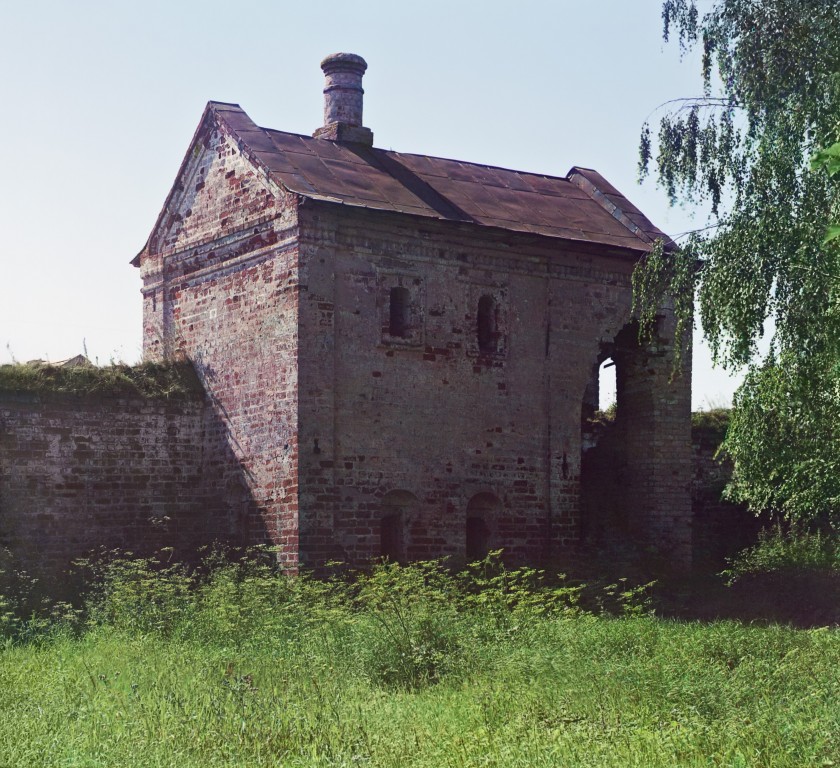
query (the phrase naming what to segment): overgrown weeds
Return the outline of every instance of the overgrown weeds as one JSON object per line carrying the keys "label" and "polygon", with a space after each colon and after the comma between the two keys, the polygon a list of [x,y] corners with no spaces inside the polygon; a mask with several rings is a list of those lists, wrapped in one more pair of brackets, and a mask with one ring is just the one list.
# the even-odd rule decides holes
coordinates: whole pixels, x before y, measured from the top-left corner
{"label": "overgrown weeds", "polygon": [[792,524],[787,526],[777,524],[759,531],[757,543],[741,552],[730,561],[730,568],[724,572],[730,583],[748,575],[788,572],[821,571],[840,571],[840,534],[833,527],[826,530],[812,529],[805,525]]}
{"label": "overgrown weeds", "polygon": [[700,625],[653,619],[647,604],[648,586],[619,581],[597,590],[539,570],[507,568],[496,554],[458,574],[435,561],[403,567],[385,562],[364,573],[319,579],[286,575],[260,552],[242,556],[211,552],[198,569],[158,559],[121,556],[92,565],[96,582],[79,611],[44,619],[37,632],[10,634],[0,653],[0,763],[49,768],[67,765],[208,766],[521,766],[828,765],[838,762],[840,676],[836,663],[840,642],[837,631],[750,627],[731,622]]}
{"label": "overgrown weeds", "polygon": [[186,362],[171,362],[161,363],[147,362],[136,365],[116,364],[102,367],[86,366],[68,368],[39,364],[10,364],[0,365],[0,392],[47,394],[61,394],[109,396],[137,396],[147,398],[181,398],[198,395],[202,390],[192,365]]}

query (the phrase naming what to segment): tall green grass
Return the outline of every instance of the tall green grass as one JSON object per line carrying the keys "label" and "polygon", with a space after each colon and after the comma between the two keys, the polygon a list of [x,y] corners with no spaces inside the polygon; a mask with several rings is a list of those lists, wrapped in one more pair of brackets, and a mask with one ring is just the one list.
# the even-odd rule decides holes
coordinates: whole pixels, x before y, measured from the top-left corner
{"label": "tall green grass", "polygon": [[[660,621],[646,611],[643,591],[614,586],[599,595],[530,569],[507,570],[495,559],[454,575],[437,564],[385,565],[351,579],[288,578],[260,559],[216,560],[199,572],[143,559],[121,559],[103,568],[82,612],[64,610],[25,635],[8,632],[0,658],[0,765],[21,766],[683,766],[792,766],[840,764],[840,639],[836,630],[799,631],[782,627],[753,627],[732,623],[695,624]],[[615,609],[609,615],[598,609],[599,601]]]}

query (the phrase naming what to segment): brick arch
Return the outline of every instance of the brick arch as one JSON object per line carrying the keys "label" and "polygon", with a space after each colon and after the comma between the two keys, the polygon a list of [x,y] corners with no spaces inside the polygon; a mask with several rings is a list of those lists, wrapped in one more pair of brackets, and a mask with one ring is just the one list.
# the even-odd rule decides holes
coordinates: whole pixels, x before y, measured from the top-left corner
{"label": "brick arch", "polygon": [[626,537],[630,534],[627,507],[622,497],[627,475],[626,437],[616,424],[594,419],[599,406],[600,370],[604,361],[611,359],[616,367],[616,415],[627,404],[620,402],[618,383],[624,369],[621,350],[627,351],[630,347],[638,347],[638,325],[632,321],[619,328],[614,337],[600,340],[590,367],[590,375],[581,402],[580,514],[579,528],[582,541],[602,546],[619,537]]}
{"label": "brick arch", "polygon": [[[612,338],[601,342],[595,355],[592,375],[597,377],[599,364],[609,356],[616,364],[616,415],[613,423],[588,425],[582,417],[581,451],[580,532],[583,538],[603,547],[623,546],[630,538],[644,544],[653,544],[679,561],[686,558],[690,533],[690,504],[686,489],[690,474],[690,369],[673,378],[673,316],[667,312],[661,317],[651,342],[640,343],[638,323],[634,320],[625,323]],[[582,416],[592,406],[592,380],[582,399]]]}

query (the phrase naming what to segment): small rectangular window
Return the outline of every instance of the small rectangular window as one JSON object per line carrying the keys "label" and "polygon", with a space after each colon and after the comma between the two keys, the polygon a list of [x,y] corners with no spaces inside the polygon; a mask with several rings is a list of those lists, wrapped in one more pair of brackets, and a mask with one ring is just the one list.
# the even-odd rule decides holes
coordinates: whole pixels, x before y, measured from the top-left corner
{"label": "small rectangular window", "polygon": [[497,351],[497,342],[498,336],[497,329],[496,304],[493,298],[488,295],[483,295],[478,302],[477,315],[477,341],[479,351],[486,354],[495,354]]}

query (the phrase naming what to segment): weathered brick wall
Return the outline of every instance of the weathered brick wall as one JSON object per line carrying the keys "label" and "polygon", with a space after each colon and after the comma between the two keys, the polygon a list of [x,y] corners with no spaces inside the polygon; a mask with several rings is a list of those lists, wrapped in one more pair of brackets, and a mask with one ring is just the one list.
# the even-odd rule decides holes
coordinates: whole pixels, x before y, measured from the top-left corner
{"label": "weathered brick wall", "polygon": [[712,570],[725,568],[727,558],[731,558],[739,551],[755,543],[759,531],[766,522],[763,518],[748,511],[745,505],[732,503],[723,498],[722,493],[731,476],[732,468],[730,461],[715,456],[723,436],[721,432],[700,428],[693,428],[692,434],[693,468],[692,495],[693,517],[693,560],[697,567]]}
{"label": "weathered brick wall", "polygon": [[[559,242],[552,239],[297,199],[271,183],[210,112],[153,237],[140,259],[144,283],[144,352],[147,359],[188,357],[194,364],[210,399],[219,430],[219,470],[228,454],[242,473],[226,491],[244,493],[243,538],[278,545],[281,561],[292,567],[336,558],[358,562],[381,554],[388,538],[383,519],[400,518],[400,557],[465,556],[469,526],[481,528],[482,547],[504,547],[514,559],[535,561],[579,540],[583,403],[593,367],[630,319],[632,258],[627,252]],[[634,380],[647,404],[637,412],[651,419],[625,454],[639,480],[631,488],[640,525],[675,549],[685,548],[688,515],[687,443],[679,428],[685,391],[668,387],[664,364]],[[493,350],[482,349],[477,333],[477,307],[483,299],[493,308]],[[390,292],[398,289],[406,292],[404,332],[392,333],[389,316]],[[653,483],[664,488],[662,501],[653,497]]]}
{"label": "weathered brick wall", "polygon": [[224,480],[214,471],[209,473],[206,458],[215,454],[213,420],[200,397],[168,401],[125,397],[17,394],[0,392],[0,545],[9,548],[19,563],[29,571],[55,577],[67,568],[71,561],[101,547],[120,548],[139,553],[172,546],[180,557],[195,553],[201,544],[235,538],[230,499],[224,497]]}
{"label": "weathered brick wall", "polygon": [[[300,208],[301,282],[299,384],[302,558],[314,562],[330,557],[359,561],[380,554],[382,520],[397,509],[404,519],[405,557],[464,556],[468,515],[486,518],[490,547],[503,546],[514,559],[535,561],[578,540],[581,444],[581,406],[592,368],[604,344],[612,341],[629,319],[631,262],[619,252],[611,257],[539,239],[449,224],[311,204]],[[646,433],[646,455],[678,460],[659,473],[667,491],[667,526],[684,542],[688,528],[689,436],[666,431],[668,422],[679,419],[685,392],[678,386],[679,411],[673,414],[673,389],[648,395],[656,428]],[[498,308],[498,353],[481,353],[476,337],[476,307],[481,296],[492,296]],[[409,331],[403,339],[388,334],[389,290],[397,285],[409,289]],[[658,507],[642,511],[644,525],[656,516]],[[649,379],[650,386],[667,385],[667,374]]]}
{"label": "weathered brick wall", "polygon": [[229,479],[228,493],[240,493],[245,499],[239,521],[242,538],[249,543],[267,543],[279,546],[281,562],[293,568],[297,561],[297,357],[298,353],[297,318],[298,295],[296,198],[270,184],[241,153],[236,141],[212,121],[199,132],[200,149],[194,153],[184,173],[187,192],[170,200],[164,219],[171,221],[171,232],[158,234],[141,260],[144,300],[144,355],[146,359],[186,357],[192,361],[208,395],[219,432],[218,471],[223,473],[227,461],[239,468],[239,475]]}
{"label": "weathered brick wall", "polygon": [[672,349],[668,341],[674,333],[673,316],[667,315],[662,318],[652,343],[640,346],[636,326],[629,326],[615,345],[616,373],[616,424],[622,443],[621,467],[623,472],[618,501],[624,506],[626,519],[631,520],[631,531],[651,544],[657,543],[676,560],[690,561],[691,550],[690,507],[690,484],[692,479],[691,430],[690,354],[686,356],[681,373],[674,378]]}
{"label": "weathered brick wall", "polygon": [[[710,427],[701,425],[691,427],[690,448],[690,472],[691,525],[682,531],[690,535],[691,561],[696,568],[707,571],[723,569],[728,558],[754,542],[764,520],[748,512],[744,506],[726,501],[722,494],[732,472],[731,462],[715,456],[724,435],[725,427]],[[620,550],[624,544],[638,539],[638,528],[626,500],[633,483],[626,451],[640,448],[623,436],[627,425],[619,420],[618,413],[614,422],[601,422],[593,426],[589,448],[583,456],[590,492],[584,499],[584,514],[583,539],[588,545],[613,551]],[[658,489],[652,486],[650,495],[655,496]]]}

